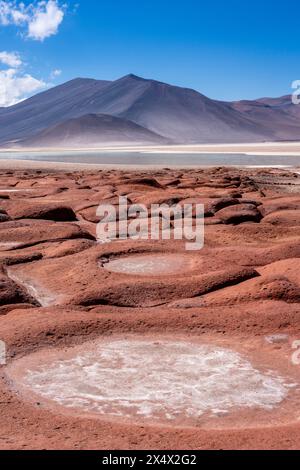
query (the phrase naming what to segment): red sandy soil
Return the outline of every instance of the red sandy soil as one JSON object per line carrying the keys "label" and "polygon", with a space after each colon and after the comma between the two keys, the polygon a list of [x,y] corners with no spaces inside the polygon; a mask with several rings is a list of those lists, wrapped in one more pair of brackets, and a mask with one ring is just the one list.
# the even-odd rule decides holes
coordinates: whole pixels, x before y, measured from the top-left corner
{"label": "red sandy soil", "polygon": [[[143,335],[193,338],[197,340],[211,336],[229,344],[247,345],[255,356],[266,335],[288,334],[288,344],[274,344],[270,346],[277,358],[272,367],[299,379],[300,367],[291,364],[292,342],[300,336],[300,176],[280,170],[245,170],[217,168],[203,170],[166,170],[146,172],[96,171],[75,172],[5,171],[0,172],[0,339],[6,342],[8,349],[8,368],[17,359],[46,348],[64,348],[101,337],[132,335]],[[291,411],[290,419],[268,426],[258,423],[256,428],[231,425],[221,429],[175,427],[145,423],[128,423],[65,413],[35,400],[28,400],[10,382],[4,365],[0,370],[0,449],[298,449],[300,445],[300,424],[297,409]],[[159,203],[196,202],[205,204],[205,246],[203,250],[186,254],[184,241],[115,241],[109,244],[96,244],[97,205],[104,202],[117,204],[119,195],[126,195],[131,203]],[[187,268],[167,275],[137,275],[112,272],[105,268],[108,261],[126,257],[163,254],[187,256]]]}

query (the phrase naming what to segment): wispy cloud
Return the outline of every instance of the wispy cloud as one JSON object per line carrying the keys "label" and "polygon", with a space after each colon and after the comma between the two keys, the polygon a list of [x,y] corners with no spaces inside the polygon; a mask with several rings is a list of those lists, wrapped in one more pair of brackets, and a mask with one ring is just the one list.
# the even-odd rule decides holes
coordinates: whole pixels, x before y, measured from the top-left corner
{"label": "wispy cloud", "polygon": [[0,63],[1,63],[10,67],[16,68],[22,65],[22,61],[19,54],[15,52],[11,52],[3,51],[1,52],[0,53]]}
{"label": "wispy cloud", "polygon": [[42,80],[40,80],[27,73],[24,73],[22,65],[24,65],[18,53],[3,51],[0,54],[0,63],[9,68],[4,69],[0,69],[0,107],[5,107],[13,105],[20,101],[21,101],[28,97],[32,94],[46,88],[47,84]]}
{"label": "wispy cloud", "polygon": [[18,3],[15,1],[10,1],[0,0],[0,23],[5,26],[7,26],[11,24],[20,25],[27,22],[29,17],[28,18],[27,7],[22,3]]}
{"label": "wispy cloud", "polygon": [[55,69],[51,72],[50,77],[52,79],[54,79],[58,77],[62,74],[62,70],[58,69]]}
{"label": "wispy cloud", "polygon": [[58,0],[45,0],[29,4],[27,6],[22,2],[14,0],[0,0],[0,24],[4,26],[13,25],[25,28],[27,37],[38,41],[42,41],[51,36],[56,35],[65,15],[66,5],[60,4]]}

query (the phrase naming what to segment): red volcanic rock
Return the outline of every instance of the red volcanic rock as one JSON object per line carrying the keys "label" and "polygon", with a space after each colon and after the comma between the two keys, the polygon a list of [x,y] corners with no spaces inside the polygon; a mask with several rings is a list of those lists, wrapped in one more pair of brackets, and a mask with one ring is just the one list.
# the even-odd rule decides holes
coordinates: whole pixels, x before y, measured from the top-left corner
{"label": "red volcanic rock", "polygon": [[148,177],[145,177],[141,178],[130,178],[129,183],[130,181],[130,185],[136,186],[134,185],[140,185],[148,187],[160,188],[162,187],[160,183],[154,178]]}
{"label": "red volcanic rock", "polygon": [[9,266],[20,264],[29,263],[43,259],[59,258],[80,252],[92,247],[96,243],[95,241],[83,238],[83,239],[78,238],[73,240],[41,242],[34,249],[30,244],[26,247],[17,247],[13,249],[0,252],[0,265]]}
{"label": "red volcanic rock", "polygon": [[278,211],[300,210],[300,197],[297,195],[294,196],[292,195],[290,196],[284,196],[280,197],[270,198],[266,200],[263,200],[263,204],[260,208],[261,212],[265,216]]}
{"label": "red volcanic rock", "polygon": [[[191,273],[188,278],[183,268],[181,274],[177,274],[165,276],[160,274],[158,262],[158,274],[153,273],[150,278],[144,275],[142,270],[139,276],[126,273],[109,273],[101,264],[99,260],[111,258],[108,249],[104,244],[80,253],[62,258],[38,261],[29,265],[12,266],[10,273],[17,279],[29,285],[34,285],[36,290],[40,290],[43,297],[46,291],[53,297],[53,304],[93,305],[102,304],[137,307],[142,306],[151,306],[169,302],[174,299],[199,296],[214,290],[221,289],[228,285],[237,284],[247,279],[257,276],[256,270],[239,267],[228,269],[213,266],[213,264],[203,272],[203,262],[199,256],[195,256],[191,269],[188,258],[187,270]],[[120,250],[134,246],[135,241],[120,243]],[[60,282],[57,286],[57,275],[58,271],[60,276]],[[185,257],[184,244],[180,250]],[[74,270],[74,266],[80,266],[80,271]],[[143,262],[144,251],[140,256]],[[118,256],[118,252],[115,252],[114,257]]]}
{"label": "red volcanic rock", "polygon": [[273,276],[271,275],[277,276],[281,276],[280,275],[285,277],[295,284],[300,288],[300,257],[298,258],[285,259],[269,264],[265,265],[264,267],[260,267],[258,271],[263,276],[268,276],[266,275]]}
{"label": "red volcanic rock", "polygon": [[97,210],[99,206],[97,205],[98,206],[93,206],[79,211],[78,214],[81,217],[85,220],[92,223],[98,223],[101,219],[101,217],[97,216]]}
{"label": "red volcanic rock", "polygon": [[258,268],[257,271],[260,275],[257,279],[249,280],[240,285],[238,289],[234,287],[230,287],[221,291],[207,295],[202,298],[202,302],[206,305],[230,305],[234,303],[249,302],[266,299],[281,300],[288,302],[299,303],[300,299],[300,257],[293,259],[286,259],[269,264],[263,267]]}
{"label": "red volcanic rock", "polygon": [[[47,357],[47,349],[64,351],[67,347],[102,338],[108,342],[114,335],[127,340],[147,337],[156,342],[166,335],[173,341],[184,340],[222,346],[239,352],[259,370],[273,370],[283,377],[284,383],[300,383],[299,368],[291,364],[292,342],[300,338],[300,219],[300,186],[290,173],[272,169],[260,170],[224,168],[194,170],[98,171],[58,172],[28,171],[0,172],[0,195],[9,197],[1,199],[0,226],[0,339],[7,344],[8,369],[0,369],[0,449],[113,449],[179,449],[255,449],[300,448],[300,424],[294,420],[299,398],[294,401],[293,387],[282,405],[269,410],[247,410],[247,419],[241,419],[243,409],[233,410],[213,423],[209,419],[195,427],[159,423],[159,427],[147,419],[141,425],[129,418],[121,421],[118,417],[73,415],[72,410],[64,410],[23,394],[7,375],[18,359],[36,351],[42,359]],[[186,252],[185,240],[116,240],[101,245],[95,241],[98,218],[96,212],[99,204],[118,204],[120,196],[127,196],[129,204],[141,203],[147,205],[164,203],[172,205],[190,203],[205,204],[205,246],[201,251]],[[148,218],[143,218],[142,228],[149,233]],[[279,343],[268,342],[271,337],[285,338]],[[162,227],[166,227],[167,219],[161,216]]]}
{"label": "red volcanic rock", "polygon": [[15,303],[10,305],[8,304],[5,305],[0,307],[0,317],[8,314],[15,310],[19,310],[20,309],[25,311],[33,308],[33,304],[29,304],[24,303],[16,304]]}
{"label": "red volcanic rock", "polygon": [[[227,197],[206,198],[197,197],[192,198],[183,199],[180,203],[181,205],[188,204],[194,204],[192,205],[200,204],[204,204],[204,213],[205,217],[209,217],[213,216],[217,212],[224,208],[237,205],[239,204],[239,200],[235,198]],[[194,208],[193,212],[194,218],[196,215],[195,210]]]}
{"label": "red volcanic rock", "polygon": [[258,222],[262,219],[262,215],[257,209],[256,205],[243,203],[238,205],[227,207],[216,212],[216,216],[220,219],[226,224],[239,224],[245,222]]}
{"label": "red volcanic rock", "polygon": [[159,182],[162,187],[169,188],[173,186],[177,187],[177,186],[181,184],[181,180],[178,178],[170,178],[166,177],[168,178],[159,178]]}
{"label": "red volcanic rock", "polygon": [[16,249],[16,250],[7,251],[0,254],[0,265],[4,265],[6,266],[18,264],[28,263],[42,259],[43,256],[41,252],[33,252],[31,248],[29,253],[24,253],[24,250],[21,250],[21,252]]}
{"label": "red volcanic rock", "polygon": [[10,217],[5,210],[1,209],[0,210],[0,222],[6,222],[10,220],[11,220]]}
{"label": "red volcanic rock", "polygon": [[240,202],[244,204],[250,204],[255,206],[258,207],[262,206],[262,202],[257,200],[252,199],[248,199],[245,197],[243,197]]}
{"label": "red volcanic rock", "polygon": [[300,209],[298,210],[282,210],[274,212],[272,212],[266,216],[264,217],[263,222],[265,223],[269,223],[273,225],[289,226],[299,226],[300,224]]}
{"label": "red volcanic rock", "polygon": [[152,204],[156,204],[160,205],[162,204],[166,204],[170,206],[177,205],[181,201],[187,197],[183,193],[170,191],[154,191],[156,192],[151,191],[151,192],[145,194],[145,193],[134,198],[131,197],[132,202],[135,204],[143,204],[149,208]]}
{"label": "red volcanic rock", "polygon": [[11,222],[5,222],[0,225],[0,237],[1,243],[15,243],[25,246],[31,244],[31,245],[46,241],[51,241],[69,239],[85,238],[90,239],[93,237],[78,226],[74,224],[60,223],[56,223],[49,221],[29,221],[23,221]]}
{"label": "red volcanic rock", "polygon": [[204,222],[205,224],[205,226],[210,225],[216,225],[223,224],[223,221],[220,219],[214,216],[213,217],[209,216],[210,217],[206,217]]}
{"label": "red volcanic rock", "polygon": [[19,219],[40,219],[49,220],[57,222],[71,222],[76,221],[76,216],[72,209],[69,207],[61,205],[45,203],[46,204],[26,203],[21,203],[9,210],[9,213],[12,218],[16,220]]}
{"label": "red volcanic rock", "polygon": [[117,221],[126,219],[128,216],[128,210],[130,206],[129,203],[128,207],[111,204],[111,202],[104,201],[99,204],[100,205],[89,207],[78,212],[79,217],[81,217],[85,220],[92,223],[98,223],[104,218],[104,214],[98,215],[97,214],[99,206],[106,206],[106,204],[110,204],[114,207],[114,211],[112,211],[111,215],[105,214],[105,220],[109,222],[110,221],[118,220]]}
{"label": "red volcanic rock", "polygon": [[94,246],[95,242],[91,240],[85,238],[73,240],[67,240],[59,242],[56,244],[52,243],[44,248],[39,248],[42,250],[44,259],[58,258],[62,258],[66,256],[72,255],[86,250]]}
{"label": "red volcanic rock", "polygon": [[282,300],[289,303],[300,303],[300,291],[298,286],[287,278],[281,275],[279,276],[267,276],[246,282],[239,286],[239,288],[230,287],[222,291],[213,293],[203,297],[202,300],[204,306],[229,305],[266,300]]}
{"label": "red volcanic rock", "polygon": [[19,286],[10,279],[4,274],[0,274],[0,307],[8,304],[29,303],[35,305],[39,305],[37,301],[30,296],[26,291],[26,290]]}
{"label": "red volcanic rock", "polygon": [[225,208],[239,204],[239,201],[237,200],[239,199],[227,197],[229,198],[218,198],[211,200],[210,205],[210,209],[213,213],[214,214],[219,211]]}

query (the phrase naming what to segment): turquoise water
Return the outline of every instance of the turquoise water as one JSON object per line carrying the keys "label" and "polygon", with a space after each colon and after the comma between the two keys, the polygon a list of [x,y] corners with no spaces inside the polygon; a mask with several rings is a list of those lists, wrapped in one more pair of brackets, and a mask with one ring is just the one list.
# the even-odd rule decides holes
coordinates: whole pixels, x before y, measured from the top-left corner
{"label": "turquoise water", "polygon": [[71,151],[49,152],[13,152],[0,152],[0,160],[8,159],[15,160],[24,160],[50,162],[57,162],[95,164],[130,165],[162,165],[167,166],[176,165],[223,166],[260,166],[264,167],[273,166],[293,167],[300,166],[300,156],[268,155],[225,154],[187,153],[183,153],[179,154],[175,153],[145,153],[137,151],[124,152],[116,151]]}

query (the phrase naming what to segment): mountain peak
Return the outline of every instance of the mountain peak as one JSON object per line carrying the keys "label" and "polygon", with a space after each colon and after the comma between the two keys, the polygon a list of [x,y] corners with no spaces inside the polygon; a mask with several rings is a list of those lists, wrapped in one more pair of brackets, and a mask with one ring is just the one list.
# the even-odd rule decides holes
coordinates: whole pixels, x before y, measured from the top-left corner
{"label": "mountain peak", "polygon": [[126,75],[120,78],[119,80],[127,80],[131,79],[129,80],[141,81],[145,81],[147,80],[143,78],[138,76],[131,73],[131,74]]}

